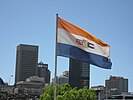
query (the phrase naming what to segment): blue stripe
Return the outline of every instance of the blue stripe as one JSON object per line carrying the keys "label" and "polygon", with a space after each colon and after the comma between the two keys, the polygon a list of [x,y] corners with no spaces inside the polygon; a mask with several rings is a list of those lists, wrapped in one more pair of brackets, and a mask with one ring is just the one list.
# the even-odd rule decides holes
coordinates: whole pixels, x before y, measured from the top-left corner
{"label": "blue stripe", "polygon": [[99,67],[107,69],[111,69],[112,62],[111,64],[111,62],[108,58],[95,54],[84,51],[83,50],[73,46],[61,43],[58,43],[58,56],[62,56],[71,58],[76,59],[83,62],[87,62],[87,63],[95,65]]}

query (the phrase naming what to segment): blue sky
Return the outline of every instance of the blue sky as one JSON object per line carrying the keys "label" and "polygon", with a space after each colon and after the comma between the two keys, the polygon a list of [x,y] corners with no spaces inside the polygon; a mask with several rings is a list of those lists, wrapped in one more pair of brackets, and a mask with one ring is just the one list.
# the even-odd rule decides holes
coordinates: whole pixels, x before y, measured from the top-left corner
{"label": "blue sky", "polygon": [[[13,73],[13,77],[10,80],[12,85],[14,82],[15,74],[16,52],[16,46],[23,43],[26,44],[39,45],[39,61],[43,61],[45,63],[49,64],[49,68],[51,71],[51,76],[54,77],[54,55],[55,45],[56,13],[58,13],[60,17],[90,32],[94,35],[98,37],[102,40],[110,44],[111,48],[111,59],[113,64],[111,70],[102,69],[95,66],[91,65],[91,86],[98,85],[104,85],[106,79],[108,79],[110,75],[121,76],[129,79],[129,91],[133,91],[133,73],[132,75],[133,69],[133,58],[132,54],[133,48],[132,42],[133,44],[133,0],[0,0],[0,46],[1,44],[0,51],[0,76],[5,82],[9,82],[9,78]],[[69,63],[68,62],[68,58],[58,57],[58,75],[60,75],[64,70],[68,70]]]}

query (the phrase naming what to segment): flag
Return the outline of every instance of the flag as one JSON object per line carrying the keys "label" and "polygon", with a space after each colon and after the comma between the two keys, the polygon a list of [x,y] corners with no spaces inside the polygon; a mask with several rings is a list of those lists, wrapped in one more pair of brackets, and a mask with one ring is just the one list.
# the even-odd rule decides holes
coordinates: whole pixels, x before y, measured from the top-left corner
{"label": "flag", "polygon": [[99,67],[107,69],[111,69],[111,66],[112,64],[109,58],[110,56],[110,48],[109,44],[106,43],[99,39],[95,36],[84,30],[74,25],[69,22],[66,21],[59,17],[57,19],[58,24],[57,29],[58,34],[57,41],[57,55],[60,56],[68,57],[74,59],[78,60],[82,62],[87,62],[87,63],[95,65]]}

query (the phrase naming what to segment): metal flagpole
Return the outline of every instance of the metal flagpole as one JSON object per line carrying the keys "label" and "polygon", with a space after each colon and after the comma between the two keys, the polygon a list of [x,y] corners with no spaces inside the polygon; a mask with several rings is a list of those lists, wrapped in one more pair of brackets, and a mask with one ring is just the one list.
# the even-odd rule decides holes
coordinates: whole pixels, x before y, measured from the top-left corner
{"label": "metal flagpole", "polygon": [[55,50],[55,70],[54,83],[54,100],[56,100],[56,84],[57,72],[57,43],[58,31],[58,14],[56,14],[56,37]]}

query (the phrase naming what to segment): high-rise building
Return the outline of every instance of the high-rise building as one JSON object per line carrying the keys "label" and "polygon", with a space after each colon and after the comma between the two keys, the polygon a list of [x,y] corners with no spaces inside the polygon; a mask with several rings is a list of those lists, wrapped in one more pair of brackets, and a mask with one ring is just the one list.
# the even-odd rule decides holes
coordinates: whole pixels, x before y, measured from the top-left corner
{"label": "high-rise building", "polygon": [[51,73],[49,69],[48,68],[48,64],[43,64],[45,63],[42,62],[38,63],[36,75],[39,77],[44,78],[45,83],[48,83],[49,85],[50,81],[50,75]]}
{"label": "high-rise building", "polygon": [[106,90],[111,91],[109,92],[113,92],[110,94],[119,94],[123,92],[128,92],[128,79],[127,79],[123,77],[113,76],[109,76],[111,77],[107,80],[105,80],[105,84]]}
{"label": "high-rise building", "polygon": [[15,83],[19,82],[20,81],[25,81],[27,77],[28,78],[32,76],[35,76],[36,74],[36,69],[38,61],[38,48],[40,47],[33,45],[31,45],[21,44],[17,46],[16,59],[16,66],[15,79]]}
{"label": "high-rise building", "polygon": [[69,62],[69,83],[72,88],[76,87],[79,88],[79,89],[85,87],[83,86],[88,86],[89,88],[90,74],[90,65],[87,63],[82,62],[72,59],[70,59]]}

